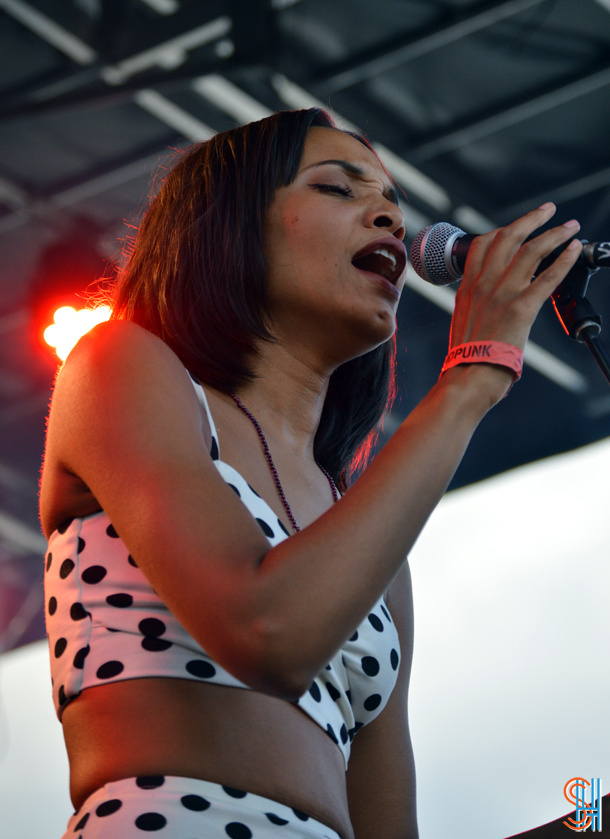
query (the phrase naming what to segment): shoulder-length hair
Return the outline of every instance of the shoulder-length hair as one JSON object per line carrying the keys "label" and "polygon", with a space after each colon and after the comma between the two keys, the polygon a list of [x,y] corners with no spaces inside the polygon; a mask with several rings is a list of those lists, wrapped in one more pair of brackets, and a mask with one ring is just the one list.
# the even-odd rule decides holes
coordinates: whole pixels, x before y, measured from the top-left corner
{"label": "shoulder-length hair", "polygon": [[[161,338],[201,382],[227,393],[254,377],[250,364],[259,342],[271,340],[266,295],[266,269],[263,246],[263,222],[277,188],[292,183],[298,171],[307,133],[311,126],[337,128],[329,115],[319,108],[278,112],[267,118],[216,135],[211,139],[188,149],[167,176],[141,224],[127,264],[118,277],[113,292],[113,317],[132,320]],[[315,458],[332,476],[343,491],[351,477],[365,466],[377,437],[376,426],[394,399],[395,337],[390,341],[340,366],[331,377],[314,446]],[[371,148],[366,138],[354,135],[360,142]]]}

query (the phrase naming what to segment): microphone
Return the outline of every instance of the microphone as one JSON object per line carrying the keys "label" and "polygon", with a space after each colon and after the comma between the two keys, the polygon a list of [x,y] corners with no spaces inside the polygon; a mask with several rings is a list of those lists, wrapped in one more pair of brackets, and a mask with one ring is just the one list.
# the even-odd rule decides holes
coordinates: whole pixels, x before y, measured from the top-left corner
{"label": "microphone", "polygon": [[[411,263],[417,274],[426,281],[438,286],[446,285],[454,283],[462,278],[467,257],[470,246],[475,237],[459,228],[446,222],[439,222],[422,229],[414,239],[410,252]],[[602,267],[610,268],[610,242],[598,242],[592,243],[582,239],[583,249],[577,261],[584,262],[589,269],[596,269]],[[556,249],[539,264],[534,276],[546,269],[569,244],[571,238]]]}

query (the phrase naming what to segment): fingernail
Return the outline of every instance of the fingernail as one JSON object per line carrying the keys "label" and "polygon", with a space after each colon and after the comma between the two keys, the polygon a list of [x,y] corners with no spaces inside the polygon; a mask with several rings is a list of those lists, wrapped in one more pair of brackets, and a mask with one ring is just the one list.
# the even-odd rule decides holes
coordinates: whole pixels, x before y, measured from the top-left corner
{"label": "fingernail", "polygon": [[551,202],[546,202],[537,209],[539,209],[543,210],[552,208],[555,205]]}
{"label": "fingernail", "polygon": [[562,225],[566,228],[571,229],[579,228],[580,226],[579,222],[577,220],[573,219],[563,224],[565,225]]}
{"label": "fingernail", "polygon": [[567,250],[569,251],[574,250],[579,247],[580,247],[581,243],[578,239],[573,239],[570,243],[566,249]]}

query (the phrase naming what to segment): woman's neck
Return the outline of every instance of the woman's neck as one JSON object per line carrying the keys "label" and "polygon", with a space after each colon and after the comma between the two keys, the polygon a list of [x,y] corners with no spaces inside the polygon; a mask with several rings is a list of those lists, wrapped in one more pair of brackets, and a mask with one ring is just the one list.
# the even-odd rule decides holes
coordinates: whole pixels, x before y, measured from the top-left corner
{"label": "woman's neck", "polygon": [[271,435],[282,442],[297,455],[313,454],[313,443],[320,419],[332,370],[322,369],[301,353],[293,351],[284,344],[265,342],[253,362],[254,381],[241,384],[236,392],[247,408]]}

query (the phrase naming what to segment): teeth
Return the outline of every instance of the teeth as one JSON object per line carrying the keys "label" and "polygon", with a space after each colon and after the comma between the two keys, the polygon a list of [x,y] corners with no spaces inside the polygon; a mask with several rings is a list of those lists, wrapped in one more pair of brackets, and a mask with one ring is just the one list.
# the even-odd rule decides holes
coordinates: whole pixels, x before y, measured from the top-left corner
{"label": "teeth", "polygon": [[378,254],[390,260],[392,263],[393,268],[395,268],[397,260],[395,254],[383,248],[377,248],[372,252]]}

